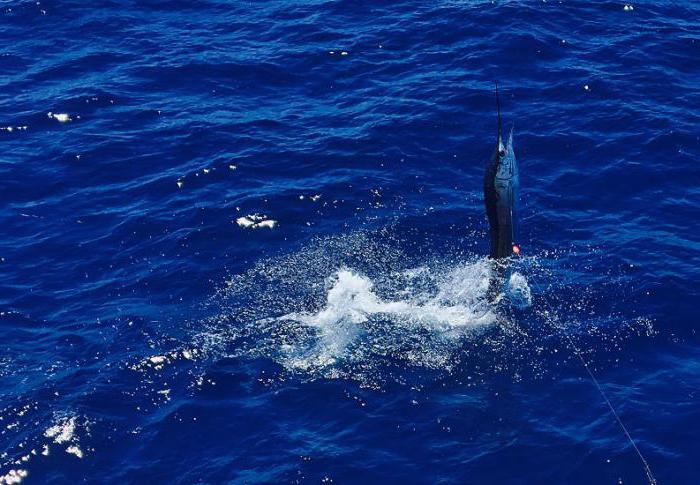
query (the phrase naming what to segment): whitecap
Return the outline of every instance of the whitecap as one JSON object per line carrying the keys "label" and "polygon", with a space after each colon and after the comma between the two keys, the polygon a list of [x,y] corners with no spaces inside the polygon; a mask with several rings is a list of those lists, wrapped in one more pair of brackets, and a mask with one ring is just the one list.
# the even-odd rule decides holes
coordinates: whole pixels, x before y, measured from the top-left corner
{"label": "whitecap", "polygon": [[58,113],[48,112],[47,114],[48,118],[51,118],[56,120],[62,123],[64,123],[72,120],[71,116],[67,113]]}
{"label": "whitecap", "polygon": [[273,229],[278,223],[276,220],[270,219],[265,216],[258,214],[251,214],[249,215],[240,217],[236,219],[236,223],[243,228],[250,228],[254,229],[261,228],[266,228]]}

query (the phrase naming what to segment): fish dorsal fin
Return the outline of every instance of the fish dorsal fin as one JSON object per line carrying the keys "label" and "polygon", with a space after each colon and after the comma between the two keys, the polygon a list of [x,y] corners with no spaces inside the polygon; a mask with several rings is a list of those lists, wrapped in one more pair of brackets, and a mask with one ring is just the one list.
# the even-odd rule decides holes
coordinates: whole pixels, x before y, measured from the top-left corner
{"label": "fish dorsal fin", "polygon": [[511,126],[510,130],[506,147],[506,150],[511,153],[512,153],[513,149],[513,138],[514,124],[511,124]]}

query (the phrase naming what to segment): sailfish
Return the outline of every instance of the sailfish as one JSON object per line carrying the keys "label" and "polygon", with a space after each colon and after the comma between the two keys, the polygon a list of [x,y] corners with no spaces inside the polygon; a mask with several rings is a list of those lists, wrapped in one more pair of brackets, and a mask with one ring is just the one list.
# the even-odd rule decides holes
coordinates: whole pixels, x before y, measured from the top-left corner
{"label": "sailfish", "polygon": [[[512,127],[505,146],[502,137],[502,124],[498,84],[496,84],[496,96],[498,119],[498,125],[496,149],[487,164],[484,179],[484,195],[485,207],[490,228],[490,257],[494,262],[495,275],[490,278],[487,294],[490,301],[499,302],[498,291],[507,267],[505,258],[521,253],[517,234],[519,186],[519,177],[518,168],[513,149],[513,131]],[[658,483],[646,459],[637,445],[591,368],[574,341],[567,333],[562,333],[566,337],[571,348],[582,364],[607,406],[642,463],[649,485],[654,485]],[[555,331],[562,331],[559,326],[548,319],[546,320]]]}
{"label": "sailfish", "polygon": [[496,147],[486,167],[484,179],[484,197],[486,213],[490,228],[490,258],[498,260],[521,252],[517,236],[517,226],[519,187],[519,172],[513,149],[513,131],[512,126],[506,144],[504,144],[502,136],[502,125],[500,101],[498,89],[498,84],[496,84],[496,94],[498,125]]}

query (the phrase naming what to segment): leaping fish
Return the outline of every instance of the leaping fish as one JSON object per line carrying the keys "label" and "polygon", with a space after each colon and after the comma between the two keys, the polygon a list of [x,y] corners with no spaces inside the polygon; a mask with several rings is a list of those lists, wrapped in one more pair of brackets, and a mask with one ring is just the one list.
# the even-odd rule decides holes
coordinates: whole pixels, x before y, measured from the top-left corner
{"label": "leaping fish", "polygon": [[511,128],[507,143],[504,145],[502,137],[502,122],[498,86],[496,83],[496,95],[498,119],[497,142],[493,155],[487,164],[484,179],[484,195],[485,207],[490,229],[490,257],[494,259],[506,258],[514,254],[519,254],[520,248],[517,242],[517,226],[519,187],[519,177],[518,168],[513,149],[513,129]]}

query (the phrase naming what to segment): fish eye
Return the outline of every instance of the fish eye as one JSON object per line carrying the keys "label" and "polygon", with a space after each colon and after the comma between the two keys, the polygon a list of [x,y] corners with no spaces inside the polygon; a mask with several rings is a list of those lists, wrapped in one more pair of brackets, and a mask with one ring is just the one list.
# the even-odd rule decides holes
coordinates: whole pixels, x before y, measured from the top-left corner
{"label": "fish eye", "polygon": [[498,153],[501,157],[505,156],[506,152],[506,151],[501,149]]}

